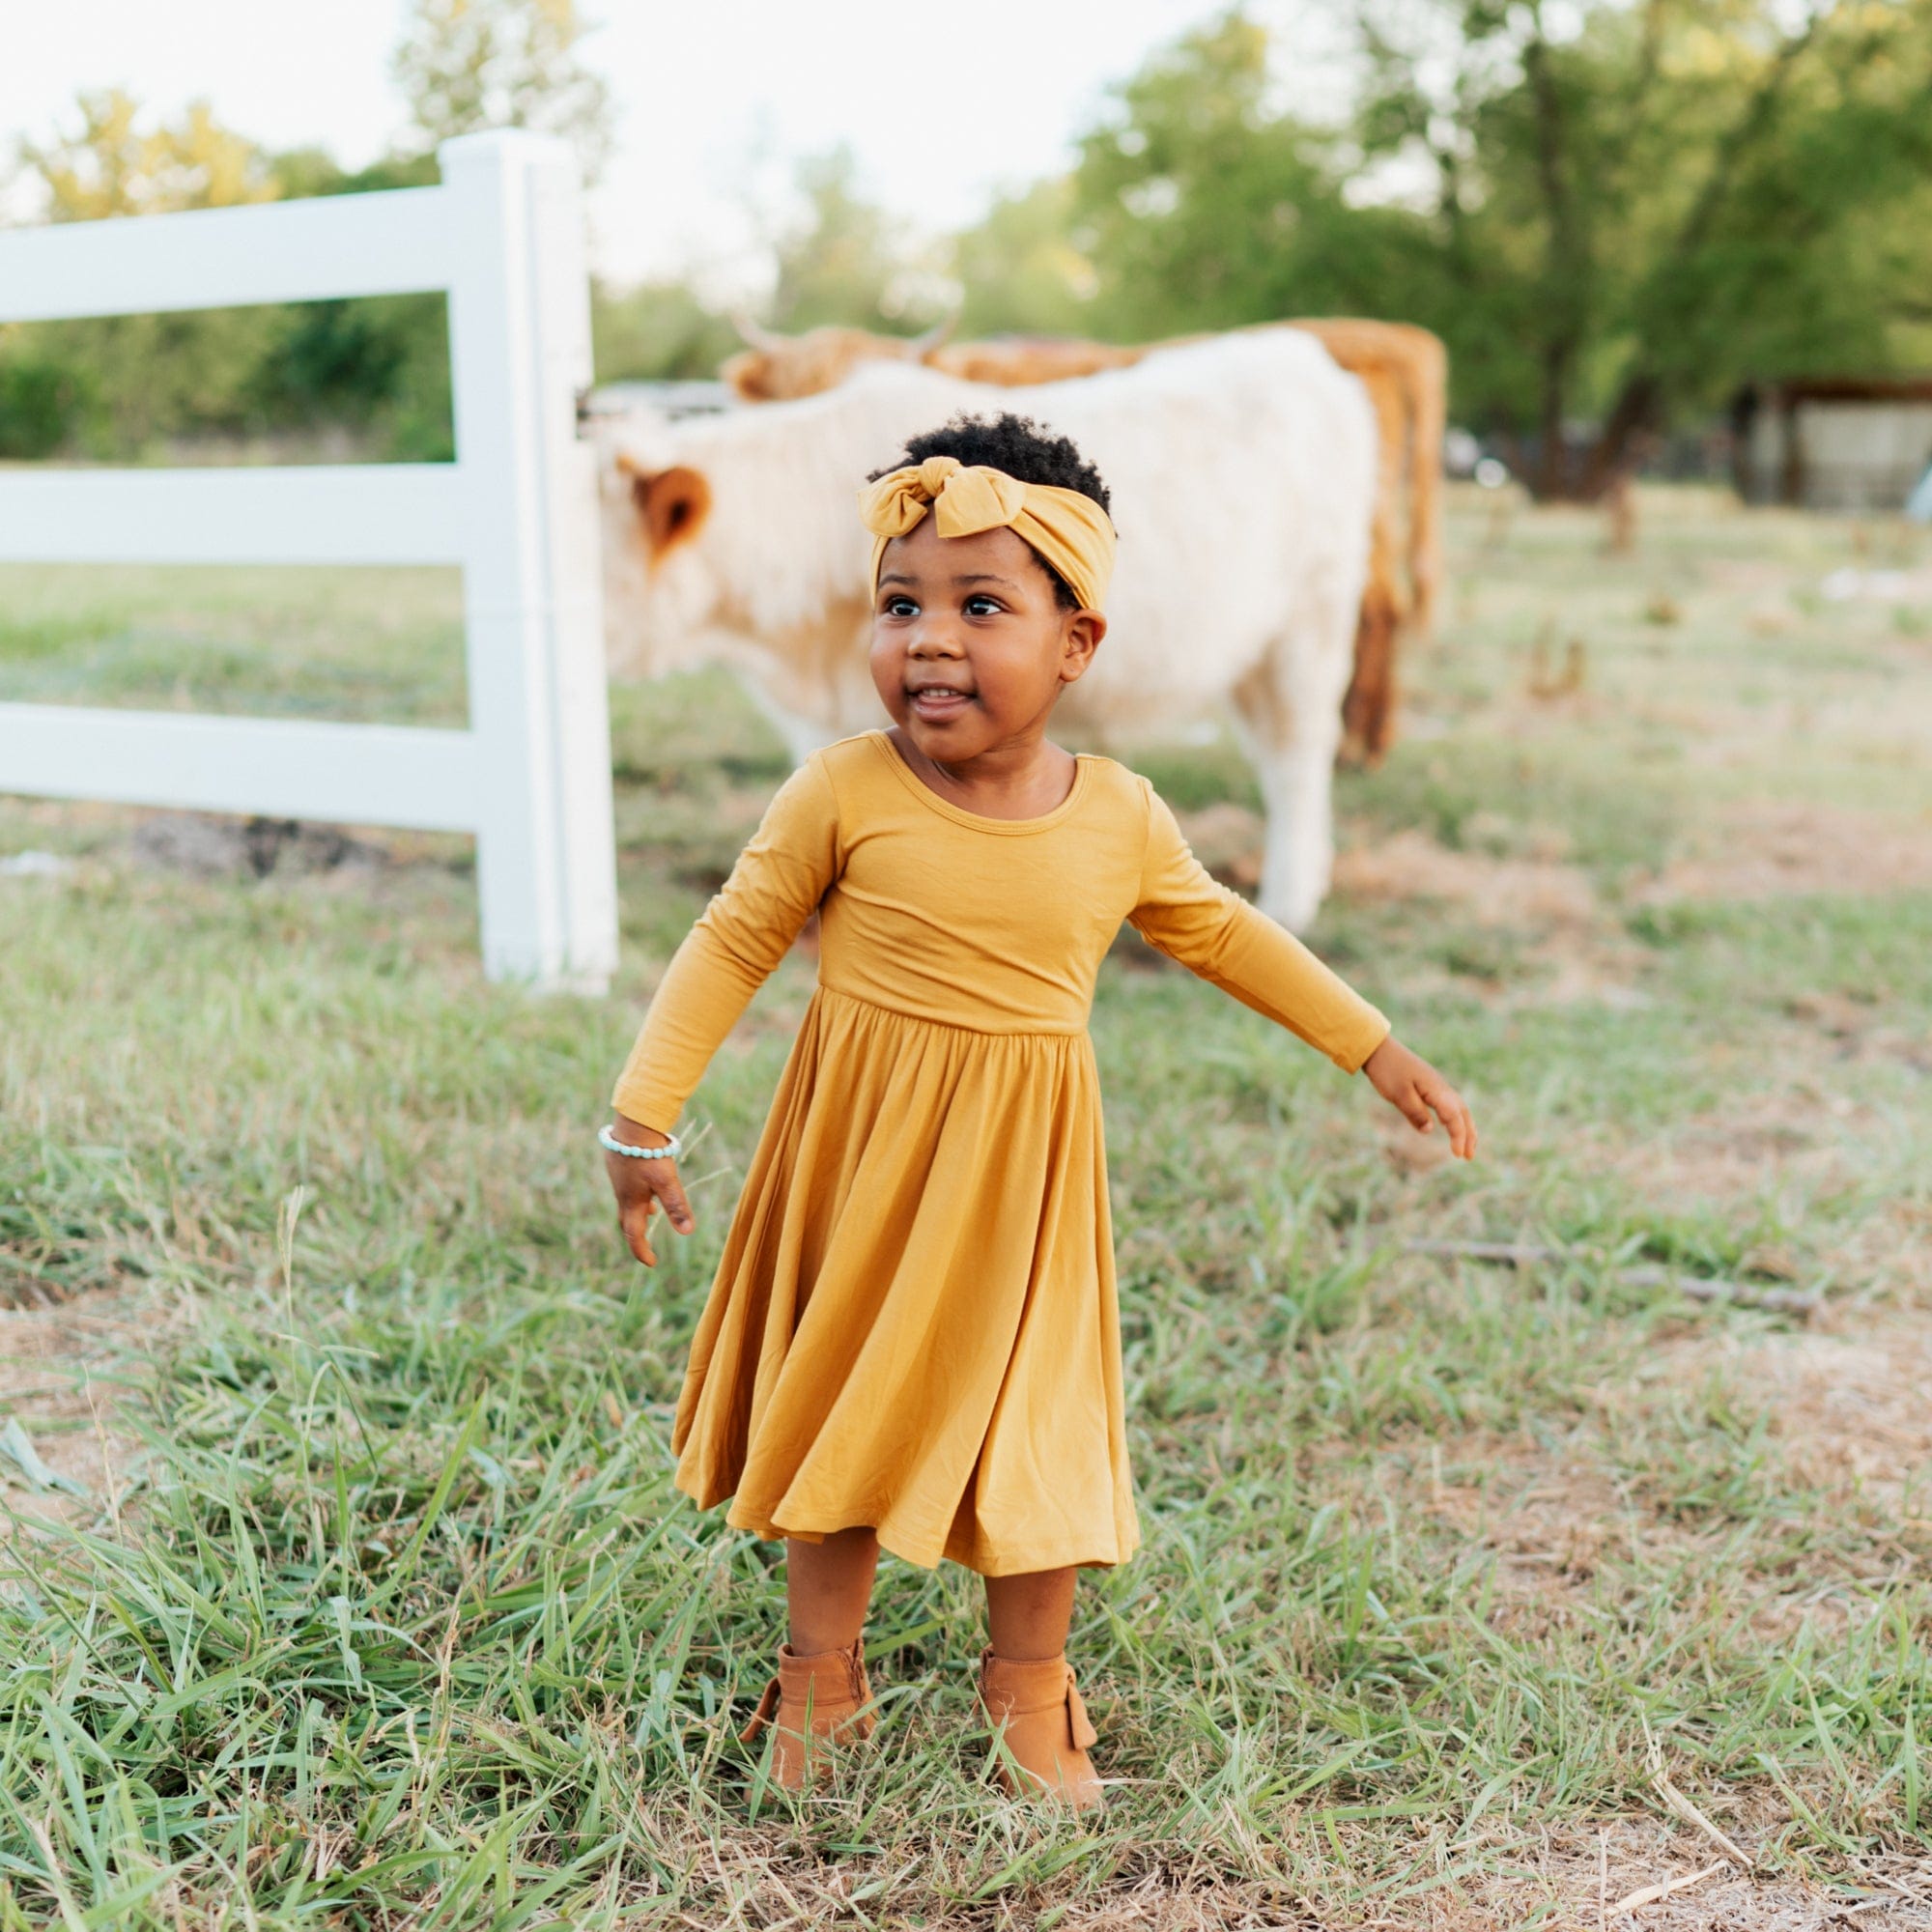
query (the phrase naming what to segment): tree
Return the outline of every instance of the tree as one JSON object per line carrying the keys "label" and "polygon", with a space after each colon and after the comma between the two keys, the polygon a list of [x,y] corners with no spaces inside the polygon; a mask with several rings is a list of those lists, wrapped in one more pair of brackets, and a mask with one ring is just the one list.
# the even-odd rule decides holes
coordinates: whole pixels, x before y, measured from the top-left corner
{"label": "tree", "polygon": [[206,101],[191,102],[179,122],[141,128],[139,103],[123,90],[82,92],[77,100],[81,127],[43,145],[22,139],[15,150],[18,168],[38,179],[46,219],[59,222],[274,200],[280,189],[266,155],[251,142],[216,123]]}
{"label": "tree", "polygon": [[[346,431],[376,452],[426,461],[450,453],[445,306],[440,296],[408,297],[102,318],[0,329],[0,456],[32,459],[67,452],[125,460],[168,438],[316,430]],[[18,143],[17,163],[47,220],[83,220],[416,185],[435,181],[433,156],[394,158],[351,174],[318,149],[274,156],[216,122],[204,104],[193,105],[174,122],[152,123],[129,96],[112,91],[80,96],[76,123],[45,141]]]}
{"label": "tree", "polygon": [[1267,31],[1238,12],[1186,34],[1116,90],[1111,113],[1083,140],[1073,180],[1075,238],[1086,243],[1098,281],[1093,307],[1103,333],[1125,340],[1370,305],[1379,292],[1378,216],[1345,207],[1341,192],[1347,170],[1325,131],[1308,127],[1272,106]]}
{"label": "tree", "polygon": [[[71,444],[96,454],[137,452],[156,439],[192,428],[241,429],[250,420],[249,377],[274,339],[280,311],[256,308],[201,313],[114,317],[0,329],[0,453],[38,458]],[[148,123],[132,97],[117,90],[82,94],[76,102],[78,126],[41,144],[23,139],[16,147],[16,168],[37,191],[44,219],[65,222],[269,201],[281,191],[269,156],[253,143],[217,123],[205,102],[192,103],[175,122]]]}
{"label": "tree", "polygon": [[1045,180],[1018,193],[997,197],[984,218],[953,239],[951,272],[964,293],[957,329],[965,337],[1003,332],[1048,335],[1088,333],[1095,327],[1093,304],[1098,287],[1093,264],[1077,241],[1075,188],[1070,177]]}
{"label": "tree", "polygon": [[770,318],[774,327],[794,331],[836,323],[893,332],[933,318],[944,306],[951,292],[933,260],[926,260],[906,227],[862,194],[852,151],[842,146],[801,161],[796,173],[802,208],[799,217],[780,230],[773,244],[778,267]]}
{"label": "tree", "polygon": [[724,360],[743,345],[730,321],[707,308],[684,280],[649,281],[618,293],[593,281],[592,315],[597,381],[602,382],[711,378]]}
{"label": "tree", "polygon": [[611,137],[611,106],[606,82],[582,65],[578,44],[585,31],[573,0],[413,0],[408,26],[393,58],[392,71],[406,97],[418,137],[429,147],[453,136],[496,128],[518,127],[566,136],[576,144],[586,182],[596,180],[608,160]]}
{"label": "tree", "polygon": [[[1628,467],[1641,437],[1689,411],[1710,408],[1746,377],[1890,363],[1900,345],[1889,326],[1903,287],[1922,283],[1932,249],[1870,250],[1873,225],[1901,224],[1932,166],[1932,9],[1922,0],[1641,0],[1573,5],[1562,34],[1544,0],[1436,0],[1419,13],[1411,0],[1361,0],[1371,77],[1362,118],[1370,151],[1418,161],[1433,179],[1422,207],[1441,275],[1433,296],[1453,342],[1458,313],[1487,314],[1507,326],[1480,332],[1464,357],[1459,393],[1519,432],[1534,421],[1535,475],[1544,492],[1596,495]],[[1578,414],[1597,419],[1597,432],[1579,453],[1567,448],[1566,426]]]}
{"label": "tree", "polygon": [[1749,377],[1904,365],[1932,339],[1932,229],[1923,218],[1932,197],[1932,0],[1353,0],[1360,93],[1332,123],[1299,121],[1278,103],[1267,31],[1238,11],[1162,50],[1116,93],[1111,113],[1081,146],[1072,229],[1099,282],[1092,312],[1099,331],[1126,338],[1302,314],[1359,313],[1425,323],[1450,342],[1457,413],[1508,440],[1545,492],[1595,494],[1630,466],[1648,432],[1717,406]]}
{"label": "tree", "polygon": [[[351,434],[392,461],[444,461],[454,454],[446,307],[441,295],[421,294],[371,298],[327,299],[294,305],[282,311],[278,335],[251,373],[246,394],[264,426],[297,430],[323,425]],[[379,191],[435,184],[438,175],[434,155],[389,156],[358,170],[345,170],[320,150],[298,150],[274,156],[275,176],[289,198]]]}

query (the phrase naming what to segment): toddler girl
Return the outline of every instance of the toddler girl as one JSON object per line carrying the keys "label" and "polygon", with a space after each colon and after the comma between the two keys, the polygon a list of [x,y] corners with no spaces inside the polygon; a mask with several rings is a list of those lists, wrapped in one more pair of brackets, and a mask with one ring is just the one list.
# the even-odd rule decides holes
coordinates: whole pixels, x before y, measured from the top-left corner
{"label": "toddler girl", "polygon": [[871,671],[891,724],[815,752],[780,788],[735,867],[670,961],[615,1090],[615,1123],[600,1133],[626,1239],[646,1265],[656,1204],[680,1234],[693,1229],[670,1131],[713,1053],[814,910],[821,918],[818,980],[747,1176],[692,1353],[673,1427],[677,1485],[705,1508],[732,1497],[726,1522],[787,1543],[788,1637],[746,1739],[772,1728],[772,1777],[797,1789],[817,1756],[872,1729],[861,1633],[880,1548],[923,1567],[948,1557],[984,1575],[990,1642],[980,1660],[979,1704],[1003,1737],[1006,1786],[1098,1804],[1090,1726],[1065,1655],[1077,1567],[1120,1564],[1140,1541],[1128,1466],[1100,1097],[1087,1022],[1098,966],[1124,919],[1160,950],[1369,1080],[1423,1132],[1438,1118],[1459,1156],[1476,1149],[1471,1116],[1441,1075],[1392,1038],[1388,1023],[1288,933],[1206,874],[1150,782],[1108,757],[1065,752],[1044,735],[1057,696],[1094,665],[1115,542],[1104,483],[1070,442],[1009,413],[923,435],[860,497],[874,541]]}

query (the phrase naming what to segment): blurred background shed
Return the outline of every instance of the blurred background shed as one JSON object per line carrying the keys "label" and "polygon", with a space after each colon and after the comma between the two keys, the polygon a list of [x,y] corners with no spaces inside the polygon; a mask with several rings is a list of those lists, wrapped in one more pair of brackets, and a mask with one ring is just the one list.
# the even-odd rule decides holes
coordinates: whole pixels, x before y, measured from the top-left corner
{"label": "blurred background shed", "polygon": [[1746,502],[1789,504],[1816,510],[1897,512],[1932,465],[1932,375],[1816,377],[1747,385],[1734,403],[1736,487]]}

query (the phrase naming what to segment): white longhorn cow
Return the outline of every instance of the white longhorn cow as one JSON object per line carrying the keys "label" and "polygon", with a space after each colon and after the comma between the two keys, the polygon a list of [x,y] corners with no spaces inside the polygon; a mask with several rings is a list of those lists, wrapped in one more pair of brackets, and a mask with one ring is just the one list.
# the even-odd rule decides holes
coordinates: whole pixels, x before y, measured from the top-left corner
{"label": "white longhorn cow", "polygon": [[[1311,922],[1327,889],[1332,862],[1331,778],[1365,573],[1377,483],[1377,429],[1367,396],[1312,337],[1287,330],[1234,334],[1158,352],[1130,367],[1028,390],[1023,412],[1073,440],[1109,482],[1120,544],[1106,636],[1093,670],[1061,700],[1068,724],[1100,733],[1157,727],[1217,710],[1230,714],[1259,778],[1268,827],[1259,905],[1293,929]],[[922,368],[881,362],[818,397],[671,424],[645,411],[602,421],[608,640],[612,670],[646,677],[710,661],[730,663],[798,758],[830,740],[886,722],[868,674],[869,541],[856,515],[856,494],[867,472],[895,463],[907,438],[960,414],[1009,410],[1015,396]]]}

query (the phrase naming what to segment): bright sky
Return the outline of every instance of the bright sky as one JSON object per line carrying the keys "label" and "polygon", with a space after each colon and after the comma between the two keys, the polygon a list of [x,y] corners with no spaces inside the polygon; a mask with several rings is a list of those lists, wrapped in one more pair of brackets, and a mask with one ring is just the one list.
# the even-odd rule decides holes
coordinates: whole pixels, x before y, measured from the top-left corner
{"label": "bright sky", "polygon": [[[1151,46],[1222,11],[1227,0],[978,0],[959,8],[910,0],[587,0],[584,58],[610,80],[618,112],[615,155],[591,209],[597,266],[618,281],[703,267],[740,276],[756,255],[746,200],[778,201],[798,156],[848,142],[868,193],[930,230],[969,220],[997,186],[1021,184],[1061,165],[1109,82],[1132,72]],[[394,0],[70,0],[62,7],[0,0],[7,52],[0,62],[0,149],[21,135],[44,140],[68,120],[78,89],[120,85],[162,114],[206,97],[219,121],[271,148],[323,145],[351,166],[380,156],[405,118],[387,69],[406,8]]]}

